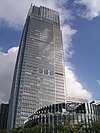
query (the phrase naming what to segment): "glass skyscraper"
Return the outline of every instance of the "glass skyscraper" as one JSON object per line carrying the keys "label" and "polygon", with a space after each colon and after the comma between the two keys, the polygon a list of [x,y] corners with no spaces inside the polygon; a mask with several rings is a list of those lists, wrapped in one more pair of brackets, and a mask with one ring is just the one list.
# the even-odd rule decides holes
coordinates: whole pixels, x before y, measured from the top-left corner
{"label": "glass skyscraper", "polygon": [[62,39],[62,34],[60,28],[59,13],[55,11],[42,6],[38,7],[34,5],[35,6],[31,6],[28,13],[24,27],[20,44],[16,63],[15,68],[12,86],[10,101],[9,109],[8,124],[8,128],[11,129],[11,128],[23,125],[28,116],[30,115],[41,107],[48,105],[65,102],[65,96],[64,77],[65,79],[64,68],[63,48]]}

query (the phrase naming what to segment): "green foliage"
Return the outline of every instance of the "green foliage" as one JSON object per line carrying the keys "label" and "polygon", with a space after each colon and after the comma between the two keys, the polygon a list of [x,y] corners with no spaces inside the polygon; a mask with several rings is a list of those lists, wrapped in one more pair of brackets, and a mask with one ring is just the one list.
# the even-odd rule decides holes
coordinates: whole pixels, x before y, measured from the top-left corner
{"label": "green foliage", "polygon": [[96,133],[100,133],[100,121],[97,121],[92,124],[92,128]]}
{"label": "green foliage", "polygon": [[17,127],[19,128],[14,128],[12,131],[12,133],[40,133],[41,131],[40,127],[31,127],[27,128],[23,127]]}
{"label": "green foliage", "polygon": [[73,124],[67,123],[66,124],[62,124],[58,125],[58,133],[77,133],[77,129],[76,128]]}
{"label": "green foliage", "polygon": [[[81,122],[80,122],[76,124],[68,123],[69,122],[62,124],[64,123],[60,123],[57,127],[58,131],[58,133],[100,133],[100,121],[95,121],[97,122],[91,122],[91,126],[87,124],[86,126],[85,123]],[[30,126],[26,127],[20,126],[22,127],[14,128],[12,131],[12,133],[44,133],[46,130],[46,133],[53,133],[53,129],[52,125],[41,125],[39,126],[40,125],[33,127]],[[9,133],[11,132],[4,129],[2,130],[0,130],[0,133]]]}
{"label": "green foliage", "polygon": [[68,123],[64,124],[59,124],[58,127],[58,133],[100,133],[100,121],[95,121],[97,122],[91,122],[91,125],[87,125],[89,124],[85,125],[85,123],[81,122],[77,124],[72,124]]}
{"label": "green foliage", "polygon": [[6,133],[6,129],[2,129],[1,131],[0,129],[0,133]]}
{"label": "green foliage", "polygon": [[12,133],[44,133],[45,129],[47,133],[52,133],[53,131],[52,125],[40,125],[42,126],[29,127],[31,126],[27,127],[22,127],[14,128],[12,131]]}

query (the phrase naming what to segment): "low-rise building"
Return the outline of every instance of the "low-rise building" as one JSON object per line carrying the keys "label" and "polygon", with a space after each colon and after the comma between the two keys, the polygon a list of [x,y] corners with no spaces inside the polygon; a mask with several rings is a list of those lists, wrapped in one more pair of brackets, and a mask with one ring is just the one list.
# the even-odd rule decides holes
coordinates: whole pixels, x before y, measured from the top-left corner
{"label": "low-rise building", "polygon": [[84,125],[89,126],[91,125],[91,122],[96,121],[99,119],[99,115],[100,115],[98,110],[98,106],[93,102],[94,103],[84,103],[72,102],[68,102],[66,103],[55,104],[48,106],[42,107],[35,112],[31,115],[28,118],[25,122],[25,126],[29,126],[29,125],[33,126],[38,125],[52,125],[53,129],[54,129],[54,133],[57,133],[57,128],[60,122],[61,123],[67,123],[67,122],[71,124],[76,124],[80,122],[84,123]]}

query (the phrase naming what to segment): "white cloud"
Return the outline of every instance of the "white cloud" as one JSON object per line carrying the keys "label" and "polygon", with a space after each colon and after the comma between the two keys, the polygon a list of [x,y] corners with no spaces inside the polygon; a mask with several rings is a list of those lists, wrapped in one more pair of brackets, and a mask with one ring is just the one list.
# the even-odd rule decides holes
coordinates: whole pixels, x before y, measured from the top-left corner
{"label": "white cloud", "polygon": [[97,82],[100,86],[100,80],[97,80]]}
{"label": "white cloud", "polygon": [[67,92],[69,96],[72,96],[85,99],[90,100],[92,99],[92,94],[88,91],[87,91],[85,87],[84,89],[84,86],[79,82],[77,77],[74,73],[72,69],[67,66],[65,66],[66,81],[67,87]]}
{"label": "white cloud", "polygon": [[80,10],[80,12],[78,12],[80,16],[81,15],[84,19],[85,18],[89,20],[93,20],[92,19],[98,16],[100,16],[100,0],[76,0],[75,3],[81,5],[85,5],[86,6],[86,10]]}
{"label": "white cloud", "polygon": [[[89,100],[93,99],[92,98],[92,94],[88,91],[87,90],[79,81],[77,76],[75,75],[74,71],[75,71],[71,63],[66,60],[65,64],[65,68],[66,82],[67,95],[69,96],[86,99]],[[62,27],[63,41],[65,52],[65,59],[68,58],[72,57],[72,56],[74,53],[72,46],[72,38],[74,35],[75,33],[76,35],[77,31],[76,29],[72,29],[69,25],[63,25]]]}
{"label": "white cloud", "polygon": [[6,52],[6,54],[0,51],[0,103],[3,102],[7,102],[9,100],[10,92],[11,85],[13,73],[15,62],[16,56],[18,49],[18,47],[14,47],[10,49],[9,49],[7,54]]}
{"label": "white cloud", "polygon": [[72,56],[74,52],[72,48],[72,37],[75,33],[76,35],[77,30],[76,29],[72,29],[71,26],[66,24],[67,25],[63,24],[61,28],[62,29],[63,41],[65,52],[64,51],[65,57],[66,58],[72,57]]}
{"label": "white cloud", "polygon": [[0,3],[0,20],[6,22],[7,25],[13,27],[11,26],[15,27],[20,28],[24,23],[28,10],[31,4],[32,3],[38,6],[42,5],[44,6],[48,6],[50,8],[55,9],[59,11],[60,11],[61,15],[62,18],[61,19],[63,23],[64,19],[72,19],[71,15],[70,10],[65,10],[64,6],[63,6],[65,2],[66,4],[67,0],[49,0],[51,1],[43,0],[23,0],[25,1],[21,0],[17,0],[17,3],[16,0],[2,0]]}
{"label": "white cloud", "polygon": [[[16,4],[16,0],[8,0],[4,1],[4,0],[0,2],[0,20],[5,20],[3,21],[7,22],[8,26],[20,28],[24,23],[26,15],[28,11],[30,4],[32,3],[38,6],[42,5],[59,11],[60,13],[61,18],[61,22],[63,37],[64,46],[65,52],[65,56],[66,60],[73,55],[74,52],[72,48],[72,38],[75,33],[76,35],[77,30],[72,28],[70,25],[66,25],[65,26],[64,21],[72,19],[73,17],[70,10],[66,10],[64,6],[63,5],[69,0],[49,0],[51,1],[43,0],[24,0],[24,3],[23,0],[17,0],[17,2]],[[10,93],[11,84],[15,61],[17,50],[19,48],[12,48],[10,49],[9,49],[7,54],[5,54],[2,52],[0,52],[0,68],[1,66],[0,73],[0,102],[4,101],[8,101]],[[84,93],[84,98],[91,99],[91,93],[90,93],[85,89],[84,88],[82,84],[78,82],[77,78],[74,73],[74,71],[70,68],[72,68],[70,62],[66,62],[66,68],[67,90],[69,95],[73,96],[77,96],[82,98]]]}

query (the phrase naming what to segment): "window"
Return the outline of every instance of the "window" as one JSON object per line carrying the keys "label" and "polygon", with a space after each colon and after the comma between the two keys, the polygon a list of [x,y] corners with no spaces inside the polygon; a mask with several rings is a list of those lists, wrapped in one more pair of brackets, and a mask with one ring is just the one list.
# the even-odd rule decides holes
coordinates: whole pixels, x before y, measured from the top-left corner
{"label": "window", "polygon": [[43,73],[43,69],[41,68],[39,68],[39,73]]}
{"label": "window", "polygon": [[52,75],[54,75],[53,71],[50,70],[50,75],[54,76]]}
{"label": "window", "polygon": [[44,74],[47,74],[48,76],[48,70],[46,69],[44,69]]}

